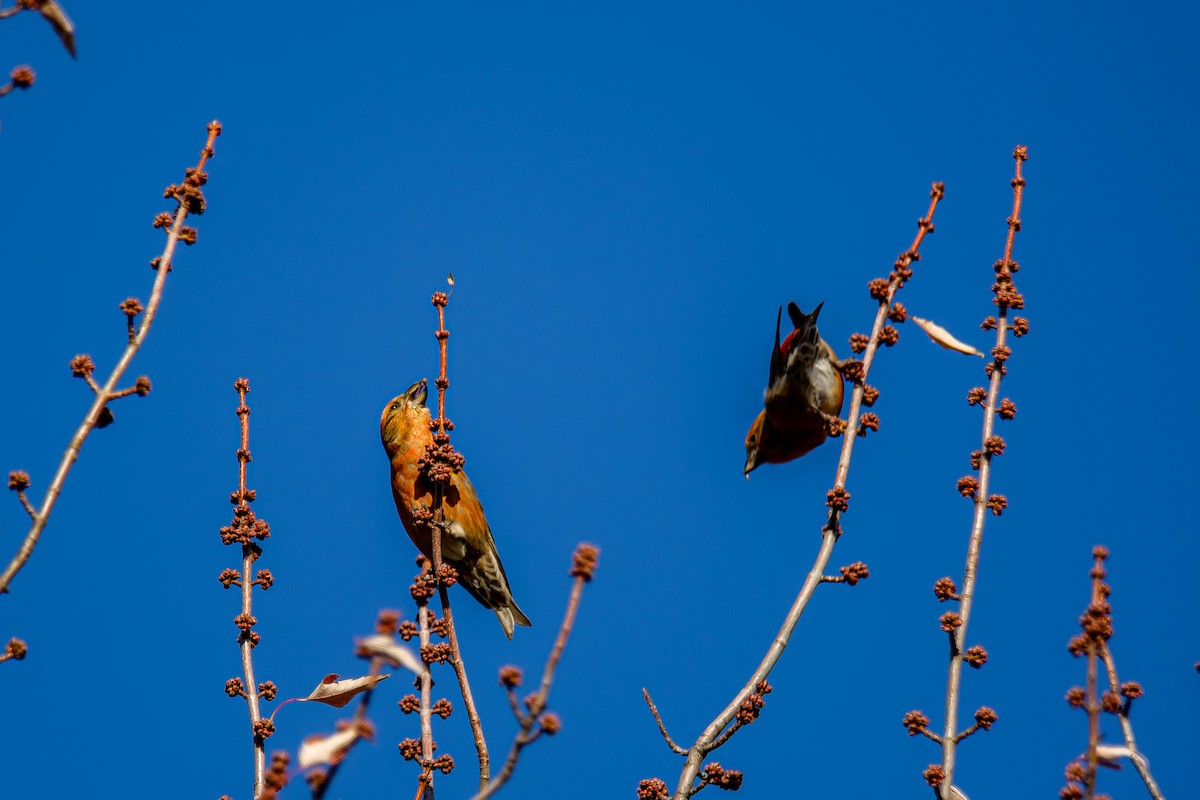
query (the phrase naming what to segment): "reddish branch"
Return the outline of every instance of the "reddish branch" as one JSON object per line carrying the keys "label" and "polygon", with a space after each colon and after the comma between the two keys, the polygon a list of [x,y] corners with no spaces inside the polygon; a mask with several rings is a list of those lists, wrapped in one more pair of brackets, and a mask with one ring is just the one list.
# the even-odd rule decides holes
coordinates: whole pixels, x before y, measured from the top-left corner
{"label": "reddish branch", "polygon": [[[175,249],[180,240],[190,245],[196,241],[196,231],[185,226],[184,221],[191,214],[199,215],[204,212],[205,202],[201,188],[207,179],[204,167],[213,154],[213,143],[222,130],[220,124],[214,121],[208,125],[208,139],[195,168],[189,168],[184,183],[167,187],[165,196],[176,200],[178,204],[174,214],[160,214],[154,224],[167,230],[167,239],[163,254],[150,263],[158,271],[140,325],[102,386],[91,381],[95,397],[81,424],[71,439],[38,509],[34,509],[26,500],[23,504],[32,519],[32,523],[17,552],[0,575],[0,594],[8,592],[13,579],[28,561],[36,546],[68,476],[85,441],[94,428],[101,427],[113,418],[106,405],[113,399],[129,393],[118,389],[117,385],[147,337],[159,307],[167,274],[171,271]],[[75,370],[77,358],[72,370],[80,377],[90,376],[94,368]],[[149,391],[149,380],[144,380],[145,393]]]}
{"label": "reddish branch", "polygon": [[[822,531],[822,541],[815,560],[781,626],[758,667],[721,713],[709,724],[686,752],[686,760],[674,794],[675,800],[685,800],[710,783],[740,780],[740,773],[723,770],[717,763],[701,768],[704,758],[729,737],[721,735],[730,724],[742,722],[769,675],[783,653],[800,618],[817,587],[825,582],[824,573],[841,532],[839,521],[842,513],[848,508],[849,494],[845,489],[854,445],[859,436],[843,436],[842,449],[835,475],[834,487],[827,494],[828,516]],[[903,310],[893,304],[895,294],[912,275],[912,264],[919,259],[919,248],[925,236],[934,230],[933,217],[939,202],[945,194],[942,183],[933,183],[927,214],[918,221],[918,231],[910,247],[898,257],[888,278],[871,281],[871,294],[879,304],[862,361],[847,361],[842,372],[855,383],[844,431],[858,431],[868,374],[881,340],[881,334],[890,313],[895,321],[903,320]],[[871,403],[878,393],[871,388]],[[673,744],[660,725],[669,746]]]}
{"label": "reddish branch", "polygon": [[[441,481],[434,481],[433,511],[436,522],[431,527],[433,574],[438,580],[438,591],[451,650],[451,663],[457,678],[472,731],[479,764],[479,788],[484,790],[490,779],[490,759],[479,713],[472,694],[454,623],[446,584],[441,579],[443,568],[441,535],[445,524],[443,499],[446,485]],[[436,335],[439,345],[439,376],[435,384],[438,391],[438,417],[433,421],[438,427],[437,434],[448,438],[449,423],[445,416],[445,394],[449,384],[447,377],[447,344],[449,333],[445,326],[445,309],[449,298],[446,293],[438,292],[433,295],[433,304],[437,308],[439,327]]]}
{"label": "reddish branch", "polygon": [[249,444],[249,408],[245,400],[250,388],[248,379],[240,378],[233,385],[239,396],[239,404],[236,410],[240,423],[240,445],[237,451],[238,468],[238,490],[231,495],[235,508],[233,520],[229,526],[221,528],[220,533],[224,545],[241,544],[241,570],[224,570],[219,579],[227,590],[232,584],[240,587],[241,611],[234,621],[239,630],[238,640],[243,674],[242,679],[232,679],[226,683],[226,693],[232,697],[241,696],[247,701],[252,735],[254,772],[254,797],[259,797],[267,787],[268,776],[265,753],[265,741],[274,731],[274,723],[262,714],[259,699],[274,700],[276,689],[272,682],[256,683],[252,652],[262,638],[253,628],[258,623],[252,609],[254,588],[269,589],[275,580],[268,570],[252,571],[262,552],[261,542],[270,536],[270,527],[264,520],[256,517],[249,505],[256,499],[256,492],[247,488],[247,470],[251,455]]}

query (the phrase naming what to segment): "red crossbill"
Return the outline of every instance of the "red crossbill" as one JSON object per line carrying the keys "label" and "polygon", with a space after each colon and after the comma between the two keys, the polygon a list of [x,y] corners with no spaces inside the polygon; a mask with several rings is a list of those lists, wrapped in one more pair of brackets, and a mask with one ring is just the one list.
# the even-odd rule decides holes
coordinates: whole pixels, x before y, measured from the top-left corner
{"label": "red crossbill", "polygon": [[750,427],[745,444],[747,455],[744,470],[746,476],[762,463],[783,463],[802,456],[824,442],[827,436],[827,421],[840,413],[843,402],[843,384],[833,349],[820,337],[816,322],[823,304],[818,304],[812,313],[806,315],[793,303],[788,303],[788,311],[794,330],[780,343],[781,306],[778,314],[774,346],[771,355],[768,386],[764,394],[764,406]]}
{"label": "red crossbill", "polygon": [[[531,622],[515,603],[491,532],[475,490],[465,472],[460,470],[452,474],[442,505],[445,522],[441,539],[443,560],[458,572],[458,581],[479,603],[495,612],[509,639],[513,637],[514,625],[530,626]],[[391,464],[391,485],[396,506],[404,528],[417,548],[432,560],[431,524],[414,518],[413,507],[433,508],[433,485],[417,464],[433,443],[430,412],[425,404],[428,396],[426,381],[422,379],[394,398],[383,409],[380,422],[381,438]]]}

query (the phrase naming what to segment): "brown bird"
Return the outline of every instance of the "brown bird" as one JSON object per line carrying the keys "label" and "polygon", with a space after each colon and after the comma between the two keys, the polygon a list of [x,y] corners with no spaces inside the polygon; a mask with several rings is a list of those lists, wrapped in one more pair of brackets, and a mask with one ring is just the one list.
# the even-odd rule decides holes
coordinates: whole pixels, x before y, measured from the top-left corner
{"label": "brown bird", "polygon": [[812,314],[804,314],[795,303],[788,303],[788,311],[794,330],[780,343],[781,307],[778,314],[774,346],[771,355],[768,386],[764,393],[764,406],[750,427],[745,444],[747,455],[744,470],[745,477],[761,463],[784,463],[804,455],[824,442],[827,437],[827,421],[840,413],[843,402],[843,384],[836,355],[830,345],[819,336],[817,319],[823,303],[817,305]]}
{"label": "brown bird", "polygon": [[[515,602],[489,526],[473,486],[463,470],[452,473],[442,505],[445,523],[441,539],[443,560],[458,572],[458,581],[479,603],[495,612],[508,638],[512,639],[515,625],[530,626],[530,621]],[[428,394],[426,380],[422,379],[394,398],[383,409],[380,422],[381,438],[391,465],[391,485],[396,506],[404,528],[417,548],[432,560],[431,523],[417,520],[413,512],[414,507],[433,508],[433,484],[417,464],[433,444],[430,410],[425,406]]]}

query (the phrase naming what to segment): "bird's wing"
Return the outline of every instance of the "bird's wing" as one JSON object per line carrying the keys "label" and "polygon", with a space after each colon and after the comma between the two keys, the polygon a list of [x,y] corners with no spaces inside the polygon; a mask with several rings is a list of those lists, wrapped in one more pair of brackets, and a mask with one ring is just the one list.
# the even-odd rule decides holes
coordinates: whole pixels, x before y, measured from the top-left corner
{"label": "bird's wing", "polygon": [[768,388],[774,385],[777,380],[783,376],[786,365],[780,341],[780,328],[783,308],[780,305],[777,317],[777,322],[774,343],[771,353],[768,384]]}

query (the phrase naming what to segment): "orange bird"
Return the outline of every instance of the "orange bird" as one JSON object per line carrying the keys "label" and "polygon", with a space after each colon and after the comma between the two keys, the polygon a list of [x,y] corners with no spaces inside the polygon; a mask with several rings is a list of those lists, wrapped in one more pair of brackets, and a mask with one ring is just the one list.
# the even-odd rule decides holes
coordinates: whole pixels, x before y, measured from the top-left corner
{"label": "orange bird", "polygon": [[[445,525],[441,539],[443,560],[458,572],[458,581],[479,603],[495,612],[509,639],[513,637],[514,625],[530,626],[531,622],[515,603],[488,523],[473,486],[465,473],[460,470],[452,474],[443,502]],[[433,507],[433,486],[417,465],[433,442],[430,412],[426,406],[427,380],[422,379],[394,398],[383,409],[380,422],[381,438],[391,464],[391,485],[396,506],[404,528],[413,542],[424,555],[432,560],[431,524],[415,520],[413,509],[417,506]]]}
{"label": "orange bird", "polygon": [[827,436],[827,421],[840,413],[843,402],[843,383],[836,356],[831,346],[820,337],[816,322],[823,303],[817,305],[811,314],[804,314],[795,303],[788,303],[788,315],[795,329],[780,343],[781,306],[778,314],[774,346],[771,355],[768,386],[764,393],[764,406],[750,427],[745,444],[747,455],[744,470],[745,477],[761,463],[784,463],[804,455],[824,442]]}

